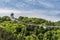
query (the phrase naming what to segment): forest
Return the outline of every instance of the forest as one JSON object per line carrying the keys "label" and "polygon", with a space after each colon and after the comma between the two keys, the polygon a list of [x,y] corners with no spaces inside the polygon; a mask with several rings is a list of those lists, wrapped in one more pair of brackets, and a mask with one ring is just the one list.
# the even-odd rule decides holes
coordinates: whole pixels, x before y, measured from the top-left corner
{"label": "forest", "polygon": [[[35,18],[31,17],[33,18],[25,17],[21,16],[16,19],[17,20],[13,20],[8,16],[4,16],[0,17],[0,40],[60,40],[60,28],[58,27],[46,27],[49,26],[60,26],[60,21],[54,22],[49,21],[41,18]],[[45,27],[44,28],[44,26],[45,26]]]}

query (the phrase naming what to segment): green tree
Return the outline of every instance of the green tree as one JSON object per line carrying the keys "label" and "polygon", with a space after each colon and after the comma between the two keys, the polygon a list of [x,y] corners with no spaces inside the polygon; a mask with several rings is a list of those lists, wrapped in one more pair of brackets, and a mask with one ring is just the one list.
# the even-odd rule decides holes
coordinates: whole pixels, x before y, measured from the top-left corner
{"label": "green tree", "polygon": [[11,21],[10,17],[6,16],[3,16],[2,19],[4,21]]}

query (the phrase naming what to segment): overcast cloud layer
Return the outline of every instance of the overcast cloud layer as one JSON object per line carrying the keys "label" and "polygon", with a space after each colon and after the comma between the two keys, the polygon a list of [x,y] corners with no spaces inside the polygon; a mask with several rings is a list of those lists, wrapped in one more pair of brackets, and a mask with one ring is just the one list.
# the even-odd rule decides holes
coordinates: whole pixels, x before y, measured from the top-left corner
{"label": "overcast cloud layer", "polygon": [[0,0],[0,16],[9,15],[11,14],[9,13],[13,13],[11,12],[15,13],[15,17],[22,16],[35,17],[42,18],[53,21],[57,21],[60,20],[60,0]]}

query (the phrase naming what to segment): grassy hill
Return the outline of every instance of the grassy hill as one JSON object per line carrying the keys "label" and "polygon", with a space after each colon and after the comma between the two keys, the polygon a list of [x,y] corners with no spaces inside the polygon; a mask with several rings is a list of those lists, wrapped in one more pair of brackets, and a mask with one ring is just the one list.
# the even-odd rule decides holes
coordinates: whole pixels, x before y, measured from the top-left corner
{"label": "grassy hill", "polygon": [[45,28],[42,26],[60,26],[60,21],[56,22],[47,21],[47,20],[40,18],[31,18],[19,16],[21,17],[17,18],[17,20],[12,20],[10,17],[6,16],[2,16],[4,17],[0,17],[0,40],[60,40],[60,29],[58,28]]}

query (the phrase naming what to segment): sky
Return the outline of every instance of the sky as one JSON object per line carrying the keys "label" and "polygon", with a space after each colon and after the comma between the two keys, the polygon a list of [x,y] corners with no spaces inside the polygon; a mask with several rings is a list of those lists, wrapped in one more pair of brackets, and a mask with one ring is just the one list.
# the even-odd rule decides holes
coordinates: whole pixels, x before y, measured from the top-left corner
{"label": "sky", "polygon": [[23,16],[30,17],[34,17],[41,18],[51,21],[59,21],[60,19],[60,0],[0,0],[0,16],[11,16],[9,15],[13,12],[15,15],[15,17]]}

